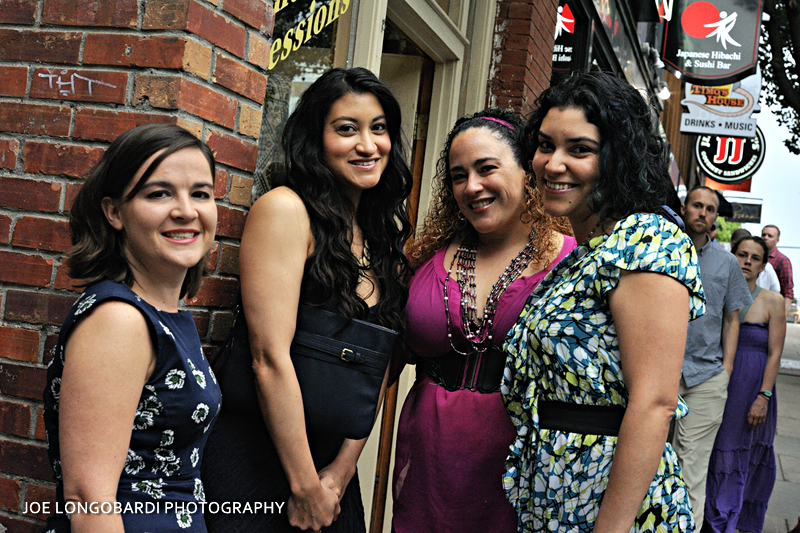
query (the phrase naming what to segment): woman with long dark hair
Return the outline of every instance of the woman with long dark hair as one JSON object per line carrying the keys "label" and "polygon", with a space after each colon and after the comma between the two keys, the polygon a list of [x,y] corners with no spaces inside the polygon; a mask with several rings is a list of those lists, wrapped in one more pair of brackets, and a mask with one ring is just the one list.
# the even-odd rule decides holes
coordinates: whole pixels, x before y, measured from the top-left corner
{"label": "woman with long dark hair", "polygon": [[417,379],[405,402],[399,421],[393,487],[393,528],[398,533],[415,533],[448,531],[512,533],[516,531],[516,515],[504,496],[500,482],[504,461],[515,432],[504,409],[499,389],[506,356],[499,347],[532,290],[559,260],[575,247],[575,239],[558,232],[563,226],[547,215],[524,167],[523,121],[509,110],[489,109],[459,119],[447,137],[438,165],[433,202],[421,232],[409,253],[413,266],[418,267],[410,282],[407,312],[407,340],[416,355],[409,361],[417,364]]}
{"label": "woman with long dark hair", "polygon": [[674,449],[666,441],[670,419],[687,411],[678,394],[688,320],[705,311],[697,259],[691,240],[674,223],[658,214],[674,195],[667,171],[665,146],[658,132],[656,114],[637,90],[624,81],[602,72],[576,72],[566,81],[543,92],[527,125],[529,158],[547,213],[568,218],[579,245],[543,280],[523,310],[505,344],[508,359],[501,393],[518,435],[507,462],[504,483],[508,497],[517,511],[520,531],[620,532],[692,531],[695,525]]}
{"label": "woman with long dark hair", "polygon": [[408,291],[402,280],[406,264],[402,248],[411,230],[404,204],[411,188],[411,174],[405,162],[400,135],[400,106],[388,87],[365,68],[328,70],[306,90],[287,122],[282,141],[287,158],[286,185],[270,190],[251,207],[239,251],[242,311],[249,335],[251,360],[228,360],[221,383],[227,402],[208,447],[204,473],[210,502],[276,502],[271,512],[209,515],[209,529],[219,531],[297,531],[293,528],[316,531],[365,531],[365,523],[355,465],[366,439],[352,440],[305,425],[301,393],[290,353],[299,304],[317,305],[349,318],[366,320],[399,331]]}
{"label": "woman with long dark hair", "polygon": [[204,499],[199,467],[208,432],[220,410],[220,390],[203,352],[191,312],[179,310],[179,299],[198,293],[205,257],[213,242],[218,215],[214,198],[214,160],[210,148],[186,130],[172,125],[147,125],[128,130],[113,142],[86,179],[69,213],[73,246],[67,258],[69,274],[84,290],[65,319],[48,368],[44,415],[49,455],[56,477],[57,513],[48,520],[48,531],[63,533],[83,531],[121,532],[125,531],[206,532],[201,506]]}

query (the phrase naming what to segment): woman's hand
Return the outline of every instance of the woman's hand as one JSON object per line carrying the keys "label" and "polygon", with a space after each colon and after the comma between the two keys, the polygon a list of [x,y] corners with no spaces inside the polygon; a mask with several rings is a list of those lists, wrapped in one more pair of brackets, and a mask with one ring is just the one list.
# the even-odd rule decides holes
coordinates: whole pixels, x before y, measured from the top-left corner
{"label": "woman's hand", "polygon": [[339,503],[341,495],[323,482],[307,491],[302,491],[292,494],[288,501],[287,508],[287,515],[291,525],[304,530],[318,531],[323,527],[330,526],[337,517],[340,511]]}
{"label": "woman's hand", "polygon": [[748,427],[752,430],[763,424],[765,420],[768,409],[769,400],[759,393],[751,406],[747,416]]}

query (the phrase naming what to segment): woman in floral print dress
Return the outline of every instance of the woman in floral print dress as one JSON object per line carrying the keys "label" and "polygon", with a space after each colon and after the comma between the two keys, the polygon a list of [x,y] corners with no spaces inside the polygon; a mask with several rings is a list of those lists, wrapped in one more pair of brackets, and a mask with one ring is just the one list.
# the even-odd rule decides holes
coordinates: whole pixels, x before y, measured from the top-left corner
{"label": "woman in floral print dress", "polygon": [[544,91],[527,126],[532,168],[548,214],[568,217],[579,246],[565,257],[533,293],[504,345],[509,355],[501,392],[518,435],[509,455],[503,481],[508,497],[517,511],[519,531],[611,532],[693,531],[695,526],[675,453],[666,441],[670,419],[685,413],[678,391],[688,321],[705,311],[695,252],[689,239],[674,223],[654,213],[674,195],[668,178],[664,148],[652,110],[634,87],[605,73],[577,73],[559,86]]}
{"label": "woman in floral print dress", "polygon": [[63,325],[48,368],[44,395],[48,453],[56,476],[57,512],[47,521],[48,532],[104,531],[206,532],[203,514],[204,491],[199,472],[204,443],[221,405],[220,390],[203,352],[191,312],[178,310],[180,297],[193,296],[199,288],[205,257],[213,242],[218,213],[214,199],[214,158],[208,146],[178,126],[148,125],[125,132],[112,144],[80,190],[70,214],[73,247],[68,256],[69,275],[86,289],[71,309]]}

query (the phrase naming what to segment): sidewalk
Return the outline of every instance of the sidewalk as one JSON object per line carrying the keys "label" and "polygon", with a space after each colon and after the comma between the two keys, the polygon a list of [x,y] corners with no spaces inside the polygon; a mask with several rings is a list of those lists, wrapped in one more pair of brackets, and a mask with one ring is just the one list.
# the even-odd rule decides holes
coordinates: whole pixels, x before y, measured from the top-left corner
{"label": "sidewalk", "polygon": [[775,441],[777,476],[776,483],[770,500],[763,533],[785,533],[796,525],[800,511],[800,325],[787,324],[787,335],[782,360],[781,370],[777,380],[778,414],[777,435]]}

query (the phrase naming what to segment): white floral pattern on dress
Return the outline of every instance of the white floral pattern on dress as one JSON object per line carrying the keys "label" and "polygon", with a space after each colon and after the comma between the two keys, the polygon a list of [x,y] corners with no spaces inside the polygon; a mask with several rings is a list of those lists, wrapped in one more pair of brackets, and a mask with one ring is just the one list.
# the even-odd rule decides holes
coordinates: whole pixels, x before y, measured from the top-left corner
{"label": "white floral pattern on dress", "polygon": [[160,499],[164,497],[163,489],[165,485],[162,478],[155,480],[142,480],[132,483],[131,488],[133,492],[142,492],[149,495],[154,499]]}
{"label": "white floral pattern on dress", "polygon": [[192,517],[190,513],[181,511],[176,512],[177,522],[180,528],[189,528],[192,523]]}
{"label": "white floral pattern on dress", "polygon": [[169,476],[175,475],[180,470],[181,464],[181,459],[175,455],[174,450],[163,448],[155,448],[154,453],[155,463],[152,469],[152,473],[156,474],[160,471]]}
{"label": "white floral pattern on dress", "polygon": [[192,415],[192,420],[199,424],[205,420],[209,413],[209,406],[203,403],[199,403],[196,408]]}
{"label": "white floral pattern on dress", "polygon": [[124,471],[126,474],[133,475],[137,474],[145,467],[144,460],[141,456],[136,454],[133,450],[129,448],[125,464]]}
{"label": "white floral pattern on dress", "polygon": [[175,369],[171,369],[167,374],[165,380],[165,384],[172,390],[181,389],[184,385],[186,374],[183,370]]}
{"label": "white floral pattern on dress", "polygon": [[203,502],[205,502],[205,496],[203,484],[200,478],[195,478],[194,483],[194,489],[193,494],[196,500]]}
{"label": "white floral pattern on dress", "polygon": [[77,305],[77,307],[74,312],[74,316],[78,316],[83,313],[91,307],[96,301],[96,294],[92,294],[87,297],[81,300]]}
{"label": "white floral pattern on dress", "polygon": [[192,453],[191,451],[190,462],[191,460],[192,467],[196,467],[199,462],[199,448],[193,448]]}

